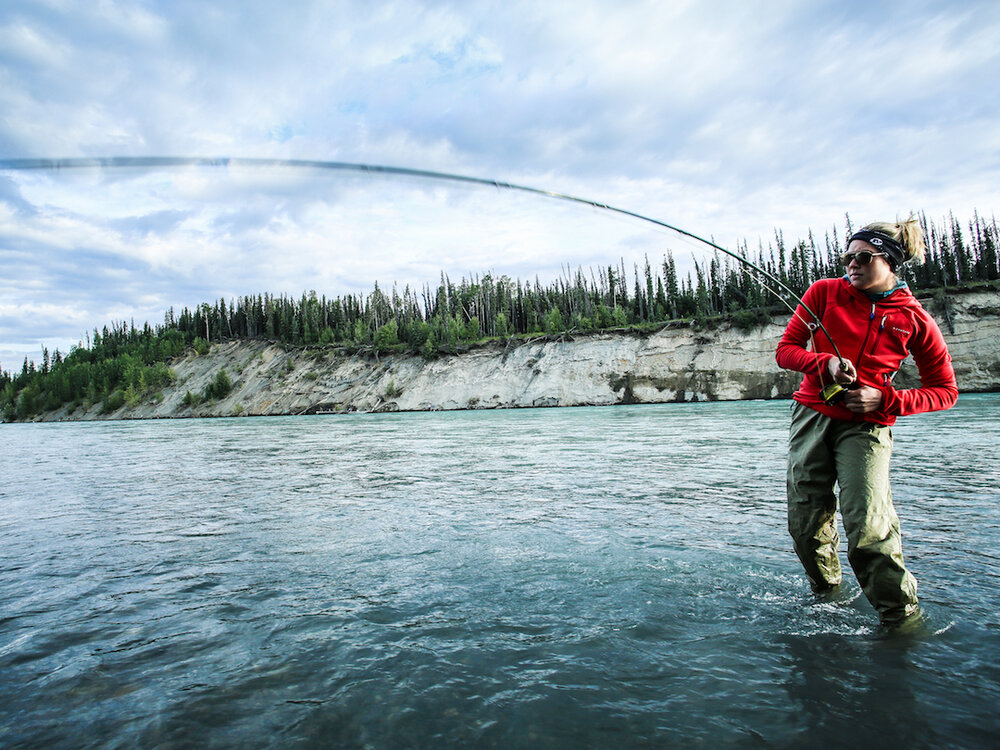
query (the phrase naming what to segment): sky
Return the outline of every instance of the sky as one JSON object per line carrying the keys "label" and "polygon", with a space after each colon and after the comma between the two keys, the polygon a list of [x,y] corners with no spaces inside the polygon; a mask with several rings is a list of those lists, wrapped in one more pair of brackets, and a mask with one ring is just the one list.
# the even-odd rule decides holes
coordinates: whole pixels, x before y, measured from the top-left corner
{"label": "sky", "polygon": [[779,230],[789,242],[845,226],[924,212],[932,221],[994,214],[1000,206],[1000,3],[955,0],[717,1],[548,0],[544,2],[260,0],[3,0],[0,4],[0,369],[18,371],[25,357],[40,362],[42,349],[69,351],[93,330],[117,321],[161,323],[167,310],[266,292],[297,297],[310,289],[329,297],[437,283],[443,272],[455,281],[489,273],[548,283],[571,269],[660,261],[668,251],[682,264],[707,256],[704,247],[647,223],[564,201],[498,188],[356,172],[258,166],[29,170],[3,168],[4,160],[162,156],[335,161],[452,173],[560,192],[646,215],[732,247],[769,245]]}

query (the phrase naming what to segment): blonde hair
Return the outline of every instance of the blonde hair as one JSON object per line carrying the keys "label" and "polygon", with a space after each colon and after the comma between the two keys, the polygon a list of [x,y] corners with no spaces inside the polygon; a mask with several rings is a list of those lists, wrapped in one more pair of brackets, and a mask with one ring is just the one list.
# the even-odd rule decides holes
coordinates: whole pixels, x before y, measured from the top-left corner
{"label": "blonde hair", "polygon": [[912,217],[905,222],[876,222],[866,225],[863,229],[882,233],[888,235],[900,243],[906,255],[906,260],[920,264],[924,262],[926,251],[926,246],[922,229],[919,222],[916,218]]}

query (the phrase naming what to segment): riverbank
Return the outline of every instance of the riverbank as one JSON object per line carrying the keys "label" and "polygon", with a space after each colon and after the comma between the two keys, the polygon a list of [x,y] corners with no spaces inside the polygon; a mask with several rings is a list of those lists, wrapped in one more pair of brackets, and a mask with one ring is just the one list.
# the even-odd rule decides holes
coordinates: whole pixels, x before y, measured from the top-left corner
{"label": "riverbank", "polygon": [[[191,352],[168,363],[176,378],[160,391],[144,394],[108,412],[103,404],[63,408],[40,416],[42,421],[243,416],[386,411],[423,411],[788,398],[798,385],[800,374],[779,370],[774,362],[774,351],[788,317],[745,331],[725,322],[711,329],[669,326],[647,333],[621,332],[541,338],[527,341],[491,342],[462,353],[428,359],[413,355],[346,354],[334,348],[288,348],[262,340],[220,342],[201,355]],[[946,303],[932,297],[920,300],[943,326],[962,392],[1000,391],[1000,292],[991,290],[949,296]],[[233,388],[222,397],[202,398],[223,369]],[[911,387],[919,382],[911,359],[907,361],[896,380],[898,387]]]}

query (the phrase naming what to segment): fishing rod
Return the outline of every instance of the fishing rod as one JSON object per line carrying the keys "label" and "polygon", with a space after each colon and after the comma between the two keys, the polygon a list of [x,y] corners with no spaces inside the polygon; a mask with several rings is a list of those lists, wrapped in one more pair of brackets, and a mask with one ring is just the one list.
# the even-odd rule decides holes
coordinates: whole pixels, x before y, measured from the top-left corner
{"label": "fishing rod", "polygon": [[[194,166],[217,167],[269,167],[342,171],[376,175],[402,176],[488,186],[500,189],[523,192],[584,205],[637,219],[664,228],[701,243],[733,258],[780,288],[784,293],[793,298],[806,310],[831,344],[843,370],[847,371],[847,365],[836,344],[820,318],[792,289],[779,278],[742,255],[675,225],[622,208],[588,199],[553,191],[486,178],[403,167],[319,160],[228,157],[187,157],[142,156],[136,157],[46,158],[0,159],[0,170],[29,171],[58,171],[64,169],[110,169],[141,168],[150,169]],[[761,285],[791,309],[783,296],[765,284]]]}

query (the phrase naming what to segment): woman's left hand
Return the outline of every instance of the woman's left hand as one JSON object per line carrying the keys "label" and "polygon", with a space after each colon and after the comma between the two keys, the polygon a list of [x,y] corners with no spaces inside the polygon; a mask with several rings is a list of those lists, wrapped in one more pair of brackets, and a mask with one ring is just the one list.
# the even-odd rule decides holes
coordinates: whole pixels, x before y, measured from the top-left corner
{"label": "woman's left hand", "polygon": [[852,412],[860,414],[869,413],[878,410],[881,404],[883,396],[882,392],[878,389],[868,386],[862,386],[856,389],[845,391],[842,404]]}

